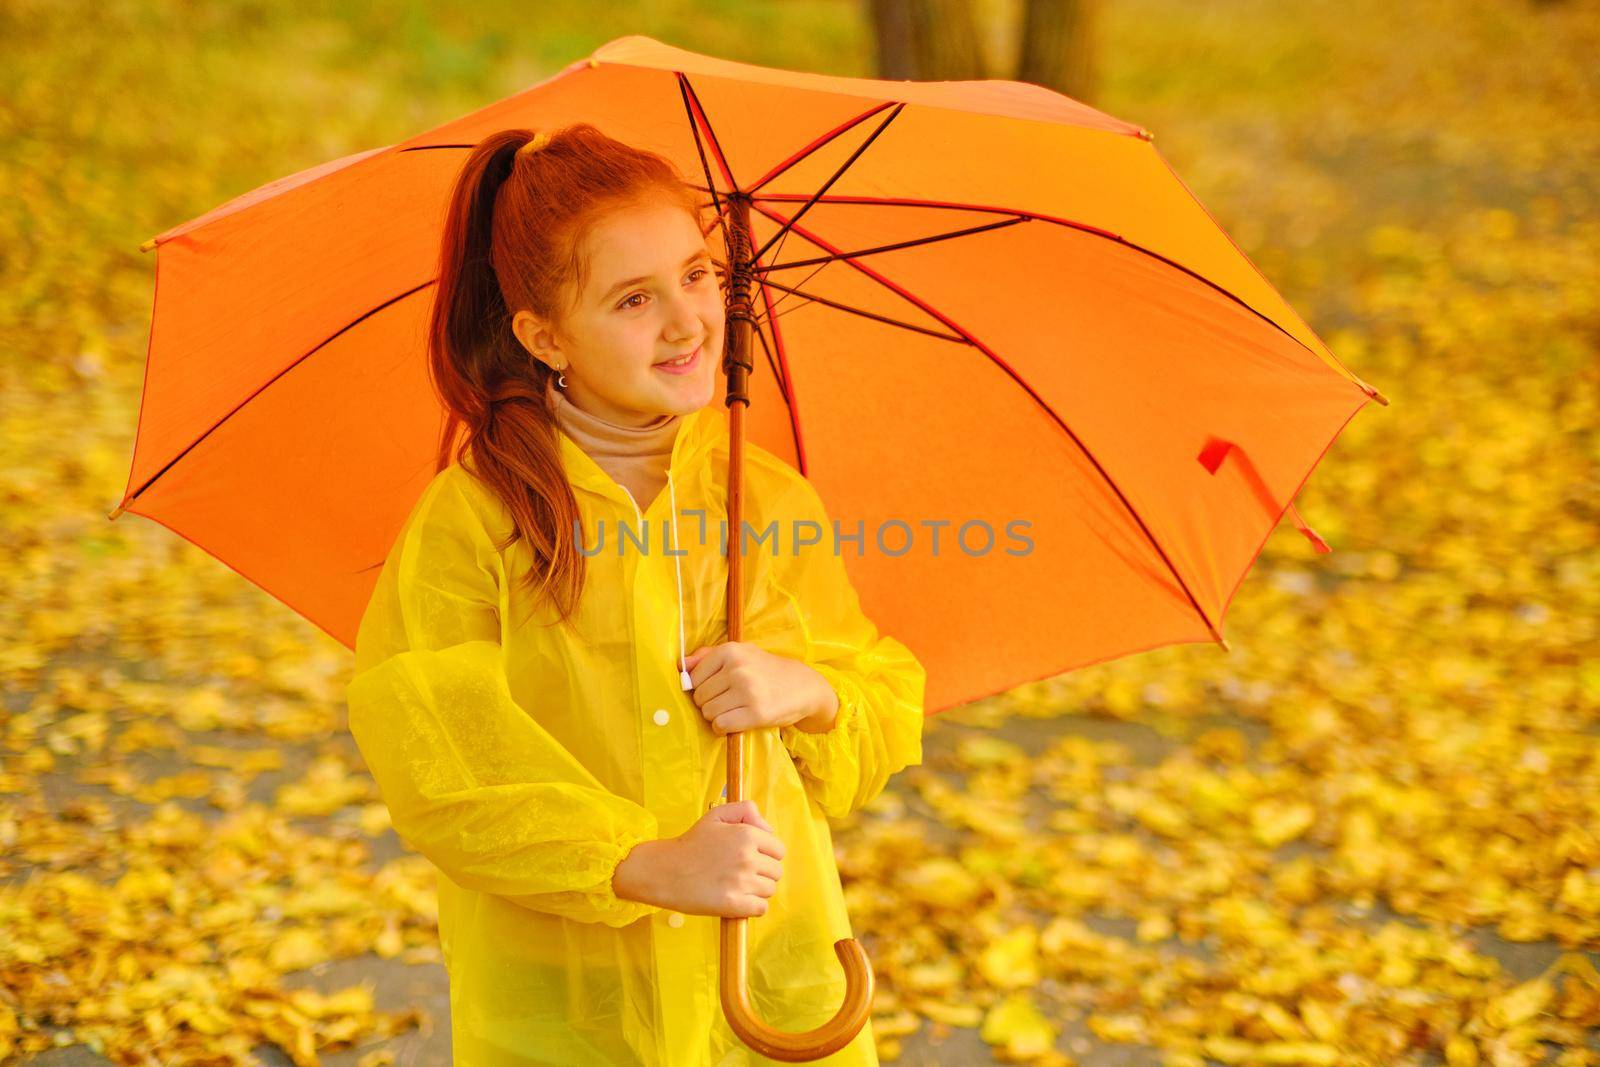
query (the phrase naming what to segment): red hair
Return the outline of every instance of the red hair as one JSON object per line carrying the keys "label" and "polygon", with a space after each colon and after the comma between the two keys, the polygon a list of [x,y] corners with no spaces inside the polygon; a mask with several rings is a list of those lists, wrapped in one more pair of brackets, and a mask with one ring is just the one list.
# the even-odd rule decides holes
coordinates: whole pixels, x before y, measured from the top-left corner
{"label": "red hair", "polygon": [[585,122],[553,131],[544,148],[518,154],[535,134],[527,129],[501,130],[474,146],[458,175],[447,209],[429,337],[429,372],[448,415],[436,456],[439,471],[458,461],[504,500],[516,527],[501,549],[525,539],[536,562],[526,578],[535,603],[549,596],[563,622],[569,622],[583,592],[584,560],[573,537],[581,513],[560,459],[558,430],[545,396],[553,372],[517,340],[510,325],[515,311],[528,310],[558,328],[582,292],[589,272],[580,244],[590,224],[609,211],[646,200],[681,205],[706,235],[705,204],[666,157],[619,142]]}

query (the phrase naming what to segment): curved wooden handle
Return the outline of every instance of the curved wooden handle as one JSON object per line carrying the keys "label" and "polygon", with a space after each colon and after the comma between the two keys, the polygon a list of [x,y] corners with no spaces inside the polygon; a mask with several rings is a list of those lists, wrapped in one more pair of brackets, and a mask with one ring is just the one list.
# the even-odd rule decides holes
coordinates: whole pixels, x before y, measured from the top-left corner
{"label": "curved wooden handle", "polygon": [[730,969],[727,965],[730,952],[738,962],[744,959],[745,918],[723,918],[722,949],[724,965],[722,973],[721,998],[725,1015],[732,1030],[752,1049],[769,1058],[785,1062],[804,1062],[822,1058],[848,1045],[860,1031],[870,1014],[874,986],[872,971],[864,950],[853,937],[835,941],[835,950],[844,968],[848,985],[842,1005],[835,1015],[819,1027],[799,1033],[778,1031],[753,1015],[746,997],[745,972],[742,962]]}
{"label": "curved wooden handle", "polygon": [[811,1030],[796,1033],[779,1031],[754,1015],[748,997],[746,939],[746,918],[724,918],[721,924],[721,968],[720,997],[726,1020],[741,1040],[759,1054],[783,1062],[811,1061],[832,1054],[850,1043],[869,1019],[874,991],[874,977],[867,954],[855,938],[837,939],[833,946],[845,973],[847,986],[841,1007],[830,1020]]}
{"label": "curved wooden handle", "polygon": [[[719,991],[724,1014],[732,1030],[748,1046],[766,1057],[784,1062],[803,1062],[825,1057],[849,1044],[869,1019],[875,986],[874,975],[866,952],[855,938],[835,940],[834,948],[845,974],[846,989],[842,1004],[833,1017],[814,1029],[797,1033],[777,1030],[755,1015],[749,1000],[747,977],[747,925],[748,917],[721,919]],[[729,803],[743,799],[744,733],[728,734]]]}
{"label": "curved wooden handle", "polygon": [[[866,952],[854,938],[838,939],[833,946],[844,970],[847,986],[841,1007],[829,1021],[811,1030],[797,1033],[776,1030],[755,1015],[749,1002],[746,917],[721,919],[719,997],[730,1028],[748,1047],[769,1058],[787,1063],[819,1059],[841,1049],[855,1038],[869,1018],[874,990],[874,977]],[[749,402],[745,384],[751,367],[749,334],[755,323],[750,301],[748,201],[734,196],[731,206],[730,286],[723,369],[727,376],[726,402],[729,410],[730,432],[727,489],[728,539],[727,634],[729,642],[741,640],[743,598],[743,413]],[[742,731],[728,734],[727,767],[727,802],[733,804],[745,799],[745,741]]]}
{"label": "curved wooden handle", "polygon": [[[823,1058],[850,1043],[869,1019],[875,986],[873,971],[864,949],[855,938],[839,939],[833,944],[847,981],[842,1005],[832,1018],[814,1029],[796,1033],[777,1030],[755,1015],[749,1001],[747,977],[747,917],[723,918],[721,922],[720,957],[720,997],[725,1017],[734,1033],[757,1053],[782,1062],[801,1062]],[[744,799],[743,774],[745,740],[742,731],[728,735],[729,803]]]}

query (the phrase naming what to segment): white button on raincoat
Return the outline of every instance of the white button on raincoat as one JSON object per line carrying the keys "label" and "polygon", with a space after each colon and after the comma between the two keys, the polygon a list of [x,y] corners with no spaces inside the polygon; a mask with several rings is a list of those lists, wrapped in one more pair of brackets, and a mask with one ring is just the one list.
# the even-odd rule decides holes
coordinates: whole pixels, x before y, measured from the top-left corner
{"label": "white button on raincoat", "polygon": [[[672,450],[669,485],[644,510],[564,432],[557,435],[583,520],[586,578],[574,639],[547,604],[532,606],[522,578],[532,559],[523,543],[500,551],[513,526],[496,495],[460,465],[448,466],[427,485],[388,555],[357,634],[355,673],[348,687],[349,725],[401,837],[438,867],[440,937],[450,977],[454,1060],[457,1067],[716,1067],[776,1063],[749,1050],[728,1028],[718,997],[718,917],[681,914],[615,896],[610,880],[619,861],[640,841],[679,835],[724,797],[727,737],[715,735],[679,679],[684,651],[725,641],[727,415],[719,404],[684,417]],[[836,722],[826,733],[764,728],[747,733],[747,793],[787,847],[782,872],[766,915],[748,920],[751,1001],[759,1016],[784,1031],[810,1030],[833,1015],[845,988],[832,942],[851,935],[826,819],[856,810],[880,792],[893,772],[920,761],[925,671],[910,651],[863,616],[840,554],[834,551],[834,527],[811,483],[768,451],[745,445],[746,604],[744,640],[812,665],[841,698]],[[877,1064],[870,1022],[851,1044],[817,1064]],[[795,519],[802,538],[821,542],[795,551]],[[776,521],[778,540],[754,543]]]}

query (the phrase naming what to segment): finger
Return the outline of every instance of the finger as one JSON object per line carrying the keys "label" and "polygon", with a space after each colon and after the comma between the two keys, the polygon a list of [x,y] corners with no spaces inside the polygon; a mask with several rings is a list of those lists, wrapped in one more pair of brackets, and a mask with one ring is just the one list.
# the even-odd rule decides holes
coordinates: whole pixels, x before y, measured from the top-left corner
{"label": "finger", "polygon": [[[691,694],[697,705],[703,708],[707,702],[727,691],[731,684],[731,677],[726,671],[720,671],[708,677],[704,682],[697,684]],[[691,681],[694,675],[691,671]]]}
{"label": "finger", "polygon": [[690,677],[696,688],[720,670],[726,655],[726,645],[708,647],[690,670]]}
{"label": "finger", "polygon": [[744,707],[737,707],[718,716],[711,723],[714,734],[724,736],[756,728],[759,724],[752,710]]}
{"label": "finger", "polygon": [[754,800],[747,799],[741,803],[748,805],[745,822],[758,826],[769,834],[775,834],[775,830],[760,812],[756,806]]}
{"label": "finger", "polygon": [[786,848],[781,840],[774,835],[763,839],[758,843],[758,851],[775,859],[782,860],[786,852]]}
{"label": "finger", "polygon": [[782,876],[782,866],[779,861],[763,854],[757,857],[757,867],[756,872],[775,881]]}
{"label": "finger", "polygon": [[[758,826],[770,833],[775,832],[756,808],[753,800],[746,799],[739,804],[748,806],[748,808],[741,808],[741,821],[751,825]],[[728,807],[733,807],[733,805],[724,805]]]}
{"label": "finger", "polygon": [[747,704],[747,700],[742,693],[729,690],[721,693],[707,701],[701,708],[703,717],[709,722],[714,720],[719,716]]}
{"label": "finger", "polygon": [[749,824],[761,818],[755,807],[754,800],[746,799],[736,803],[726,802],[721,804],[712,810],[718,813],[720,817],[731,823],[742,823]]}

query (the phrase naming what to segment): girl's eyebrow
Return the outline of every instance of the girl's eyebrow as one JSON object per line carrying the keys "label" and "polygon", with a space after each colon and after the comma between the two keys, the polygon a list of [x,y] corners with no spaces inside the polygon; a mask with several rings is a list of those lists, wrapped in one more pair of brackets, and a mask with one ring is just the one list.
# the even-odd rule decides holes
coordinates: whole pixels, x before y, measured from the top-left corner
{"label": "girl's eyebrow", "polygon": [[[629,286],[641,283],[649,280],[650,276],[646,275],[619,281],[609,288],[600,298],[603,302],[619,290]],[[679,270],[684,269],[702,257],[709,258],[709,252],[704,249],[698,249],[688,256],[683,262]]]}

